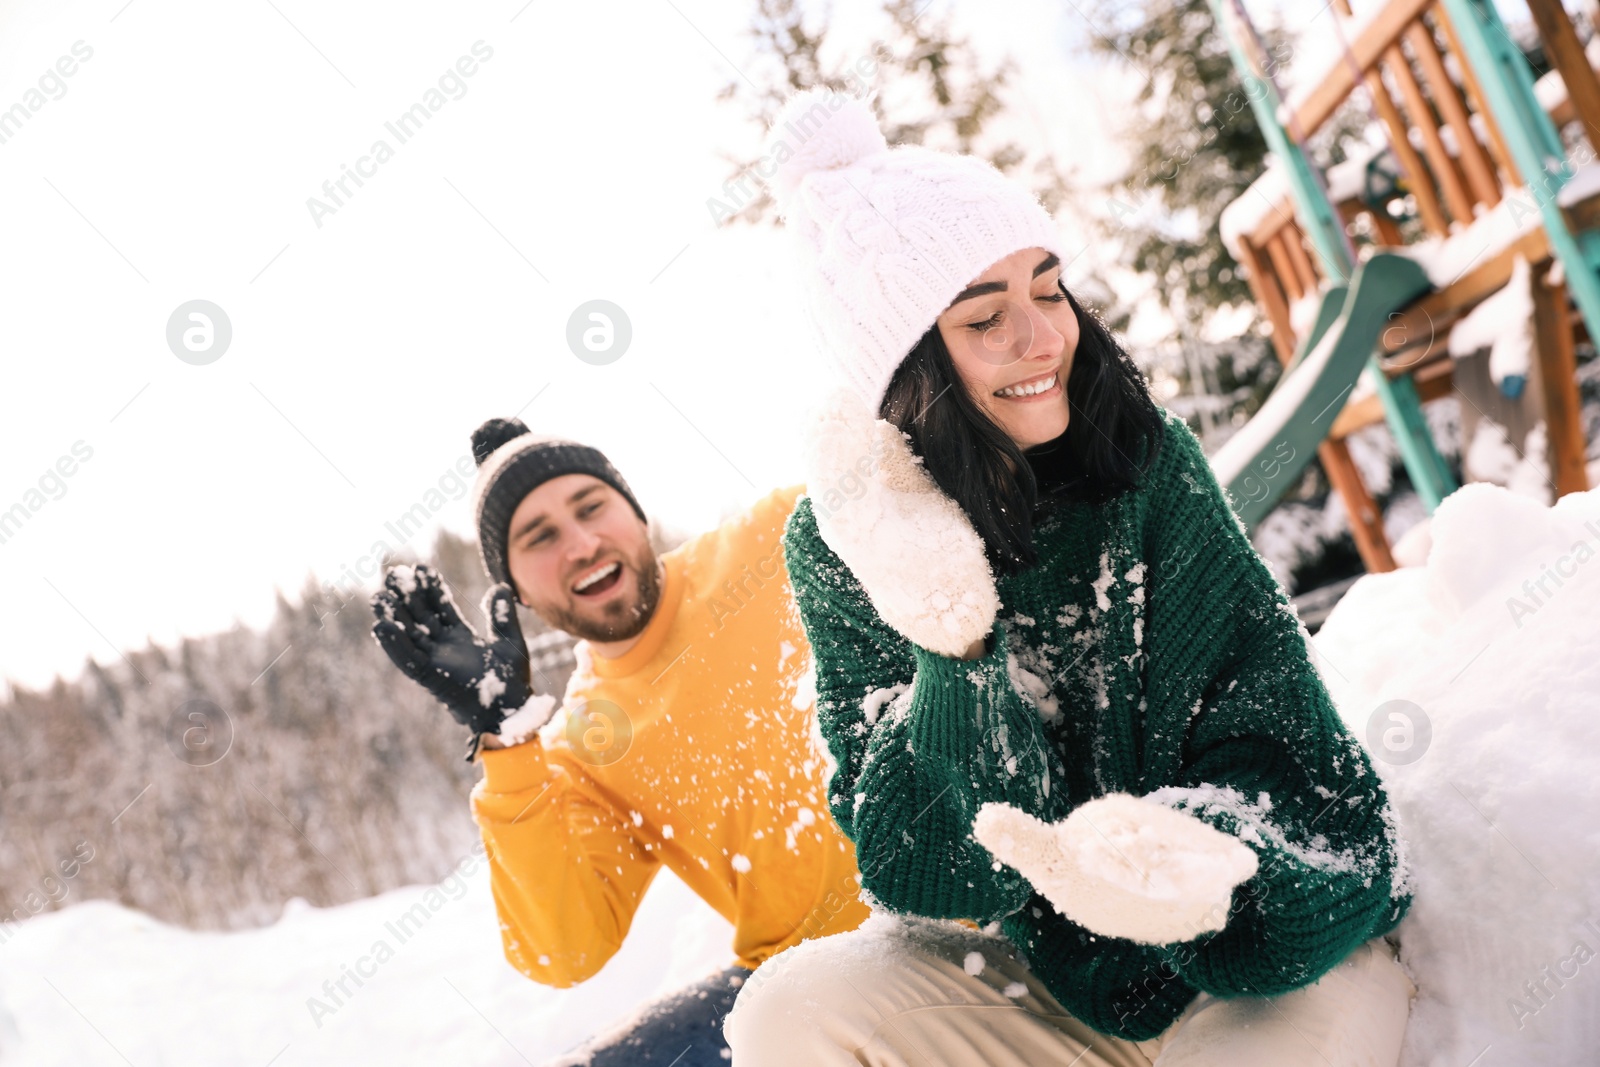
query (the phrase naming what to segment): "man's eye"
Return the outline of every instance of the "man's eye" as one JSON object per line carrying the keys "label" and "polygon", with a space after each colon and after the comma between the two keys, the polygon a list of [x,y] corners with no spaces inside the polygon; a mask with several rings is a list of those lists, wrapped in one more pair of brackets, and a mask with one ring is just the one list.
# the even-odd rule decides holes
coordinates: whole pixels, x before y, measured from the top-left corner
{"label": "man's eye", "polygon": [[554,534],[549,530],[545,530],[535,535],[528,543],[531,546],[537,546],[547,542],[553,538]]}
{"label": "man's eye", "polygon": [[1003,321],[1004,314],[1003,310],[998,310],[988,318],[979,322],[967,324],[967,328],[979,332],[986,332],[1000,326]]}
{"label": "man's eye", "polygon": [[1067,299],[1066,294],[1062,291],[1058,289],[1048,293],[1037,297],[1038,300],[1054,303],[1062,302]]}
{"label": "man's eye", "polygon": [[587,505],[580,510],[580,517],[587,518],[599,509],[601,504],[598,502]]}

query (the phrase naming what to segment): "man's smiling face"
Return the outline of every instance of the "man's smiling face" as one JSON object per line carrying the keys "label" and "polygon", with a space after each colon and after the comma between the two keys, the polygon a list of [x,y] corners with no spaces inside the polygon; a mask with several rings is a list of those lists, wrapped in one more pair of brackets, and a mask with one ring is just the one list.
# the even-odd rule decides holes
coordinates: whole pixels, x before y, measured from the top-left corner
{"label": "man's smiling face", "polygon": [[520,600],[550,625],[585,640],[606,643],[629,640],[642,632],[653,614],[660,596],[659,566],[646,527],[621,493],[605,482],[586,473],[557,476],[538,486],[522,500],[510,520],[506,561]]}

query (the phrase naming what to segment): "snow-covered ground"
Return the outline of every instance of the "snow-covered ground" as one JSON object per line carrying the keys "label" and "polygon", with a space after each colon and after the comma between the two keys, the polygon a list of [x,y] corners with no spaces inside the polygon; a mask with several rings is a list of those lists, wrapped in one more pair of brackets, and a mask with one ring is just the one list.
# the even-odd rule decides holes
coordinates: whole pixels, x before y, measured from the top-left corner
{"label": "snow-covered ground", "polygon": [[[1452,494],[1427,525],[1426,564],[1358,581],[1315,638],[1320,667],[1353,730],[1367,740],[1398,804],[1411,851],[1417,902],[1401,929],[1404,961],[1420,986],[1408,1033],[1405,1067],[1565,1067],[1591,1061],[1600,1031],[1600,660],[1600,490],[1565,497],[1554,507],[1480,482]],[[593,981],[568,991],[547,990],[519,976],[502,960],[482,857],[472,855],[435,891],[416,886],[337,908],[291,907],[276,926],[241,934],[190,934],[105,902],[84,903],[29,921],[0,946],[0,1065],[99,1065],[538,1063],[625,1017],[641,1002],[729,961],[730,929],[669,874],[659,876],[622,951]]]}
{"label": "snow-covered ground", "polygon": [[729,924],[703,904],[669,871],[657,876],[623,949],[593,980],[565,991],[540,986],[510,968],[501,953],[485,863],[472,854],[438,887],[409,887],[327,910],[292,904],[278,924],[255,931],[225,934],[185,932],[105,901],[86,902],[28,921],[0,949],[0,1063],[7,1067],[172,1067],[455,1064],[491,1067],[542,1063],[628,1016],[639,1004],[732,962]]}

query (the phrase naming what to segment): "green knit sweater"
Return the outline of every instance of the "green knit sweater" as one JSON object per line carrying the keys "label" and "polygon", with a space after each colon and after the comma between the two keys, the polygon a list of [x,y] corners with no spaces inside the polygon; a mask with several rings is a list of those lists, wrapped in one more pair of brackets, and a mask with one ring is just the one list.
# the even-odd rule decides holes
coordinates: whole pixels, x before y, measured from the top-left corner
{"label": "green knit sweater", "polygon": [[[830,810],[857,850],[864,890],[890,911],[999,924],[1063,1007],[1101,1032],[1139,1041],[1163,1032],[1200,990],[1218,996],[1279,994],[1315,981],[1361,943],[1394,927],[1411,903],[1404,853],[1391,807],[1363,747],[1344,726],[1310,658],[1304,628],[1228,505],[1195,436],[1180,419],[1164,411],[1164,446],[1139,486],[1101,505],[1060,503],[1036,526],[1037,565],[996,582],[1002,606],[987,656],[964,662],[917,647],[881,620],[854,576],[819,535],[811,498],[801,498],[784,533],[787,567],[815,658],[820,730],[837,765],[828,785]],[[1237,836],[1259,854],[1259,872],[1235,890],[1225,929],[1189,941],[1154,947],[1094,934],[1059,914],[1017,871],[996,862],[970,833],[982,803],[1002,800],[1053,822],[1089,800],[1114,791],[1151,796]]]}

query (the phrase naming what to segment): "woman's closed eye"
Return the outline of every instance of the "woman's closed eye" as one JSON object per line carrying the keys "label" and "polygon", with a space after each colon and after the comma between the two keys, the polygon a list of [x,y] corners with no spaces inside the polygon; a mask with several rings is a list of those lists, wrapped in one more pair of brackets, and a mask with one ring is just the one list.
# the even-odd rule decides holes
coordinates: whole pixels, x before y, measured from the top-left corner
{"label": "woman's closed eye", "polygon": [[[1004,309],[999,309],[987,318],[976,322],[965,324],[965,328],[973,331],[982,333],[1000,327],[1004,322]],[[1053,304],[1062,302],[1067,299],[1065,292],[1058,288],[1057,289],[1035,296],[1034,300]]]}
{"label": "woman's closed eye", "polygon": [[973,323],[966,324],[966,328],[978,332],[985,332],[999,327],[1004,320],[1004,309],[996,311],[986,319]]}

